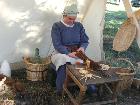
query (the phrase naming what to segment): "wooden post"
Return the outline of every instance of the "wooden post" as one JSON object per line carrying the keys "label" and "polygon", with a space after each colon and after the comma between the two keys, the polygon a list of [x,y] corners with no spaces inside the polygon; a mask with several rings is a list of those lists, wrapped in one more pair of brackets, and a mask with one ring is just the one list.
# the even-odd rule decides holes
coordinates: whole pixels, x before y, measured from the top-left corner
{"label": "wooden post", "polygon": [[132,6],[130,4],[129,0],[122,0],[126,11],[127,13],[128,18],[133,18],[133,22],[135,25],[137,29],[137,42],[140,49],[140,27],[138,23],[138,21],[133,11],[132,10]]}

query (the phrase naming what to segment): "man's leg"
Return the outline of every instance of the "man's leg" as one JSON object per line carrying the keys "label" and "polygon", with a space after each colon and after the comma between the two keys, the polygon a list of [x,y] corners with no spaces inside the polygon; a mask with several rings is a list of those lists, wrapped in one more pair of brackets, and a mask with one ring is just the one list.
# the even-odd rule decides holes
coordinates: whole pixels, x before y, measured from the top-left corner
{"label": "man's leg", "polygon": [[63,89],[64,79],[65,81],[66,75],[66,65],[61,65],[63,66],[60,66],[57,72],[56,85],[57,93],[59,94],[60,92],[60,95]]}

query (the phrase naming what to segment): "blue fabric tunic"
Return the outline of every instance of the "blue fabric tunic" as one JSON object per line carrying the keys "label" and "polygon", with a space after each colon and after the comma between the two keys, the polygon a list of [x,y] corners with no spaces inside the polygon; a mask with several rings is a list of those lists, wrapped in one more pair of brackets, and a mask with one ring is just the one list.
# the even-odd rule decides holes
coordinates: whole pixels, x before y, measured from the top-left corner
{"label": "blue fabric tunic", "polygon": [[[79,45],[79,46],[84,48],[85,50],[89,43],[88,41],[89,39],[85,32],[85,30],[83,26],[80,22],[75,22],[74,26],[73,27],[69,27],[65,26],[61,21],[59,22],[57,22],[53,24],[51,34],[52,40],[55,50],[57,50],[59,53],[64,54],[68,54],[70,53],[66,46],[73,45]],[[56,86],[58,94],[60,91],[61,93],[63,89],[63,85],[66,75],[66,65],[62,65],[62,67],[61,65],[57,71]],[[95,85],[88,85],[88,88],[89,92],[95,92],[96,88]]]}
{"label": "blue fabric tunic", "polygon": [[89,39],[85,32],[85,30],[83,26],[80,22],[75,22],[74,26],[72,27],[67,27],[60,21],[61,22],[57,22],[53,24],[51,34],[53,45],[55,49],[56,50],[60,53],[64,54],[68,54],[70,53],[67,48],[66,46],[71,45],[79,45],[79,46],[84,48],[85,50],[88,45],[88,41]]}

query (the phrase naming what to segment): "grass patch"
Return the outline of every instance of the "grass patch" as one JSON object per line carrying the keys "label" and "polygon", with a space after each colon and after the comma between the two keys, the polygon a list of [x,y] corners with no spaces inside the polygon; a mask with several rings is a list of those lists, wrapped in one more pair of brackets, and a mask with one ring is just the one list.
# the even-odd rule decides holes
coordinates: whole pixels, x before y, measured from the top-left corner
{"label": "grass patch", "polygon": [[114,37],[120,26],[123,22],[123,21],[127,19],[127,17],[125,11],[116,11],[118,12],[110,11],[106,11],[105,18],[105,22],[104,31],[103,32],[104,36]]}
{"label": "grass patch", "polygon": [[[140,77],[140,68],[136,66],[138,65],[135,63],[140,62],[140,49],[137,44],[136,40],[134,40],[130,47],[129,46],[128,50],[121,52],[116,51],[112,50],[112,46],[113,44],[108,43],[104,43],[104,46],[105,58],[107,62],[110,62],[111,65],[114,65],[112,64],[111,63],[113,63],[112,60],[112,59],[117,58],[127,58],[133,63],[136,68],[137,75]],[[126,12],[124,11],[106,11],[105,18],[105,24],[103,32],[104,37],[109,38],[114,38],[119,28],[123,22],[127,19]],[[124,62],[115,63],[117,64],[117,66],[129,67],[127,66],[129,65]]]}

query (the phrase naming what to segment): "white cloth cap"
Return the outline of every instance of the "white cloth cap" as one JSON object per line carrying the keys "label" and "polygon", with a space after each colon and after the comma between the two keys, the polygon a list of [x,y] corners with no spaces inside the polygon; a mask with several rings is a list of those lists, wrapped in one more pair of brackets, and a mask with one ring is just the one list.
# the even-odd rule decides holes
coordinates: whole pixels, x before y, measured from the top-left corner
{"label": "white cloth cap", "polygon": [[78,12],[79,14],[78,9],[76,4],[72,4],[72,5],[67,6],[64,8],[63,15],[72,16],[77,16]]}

